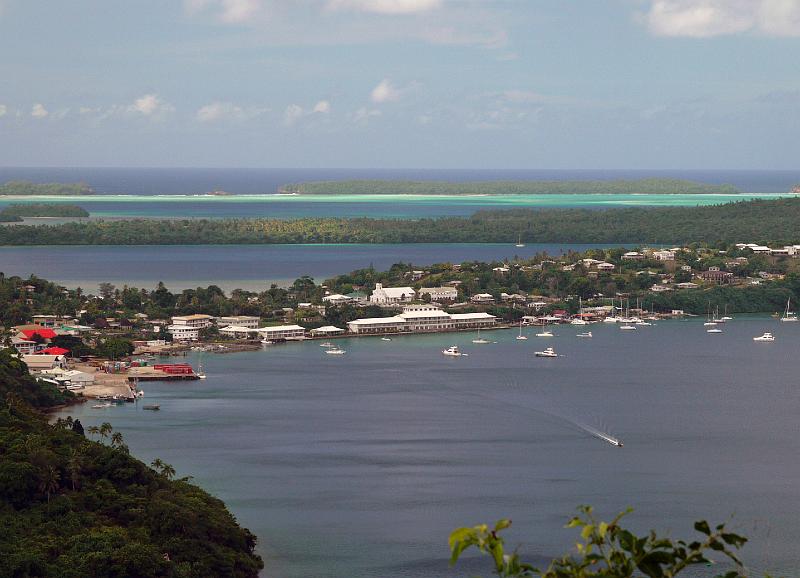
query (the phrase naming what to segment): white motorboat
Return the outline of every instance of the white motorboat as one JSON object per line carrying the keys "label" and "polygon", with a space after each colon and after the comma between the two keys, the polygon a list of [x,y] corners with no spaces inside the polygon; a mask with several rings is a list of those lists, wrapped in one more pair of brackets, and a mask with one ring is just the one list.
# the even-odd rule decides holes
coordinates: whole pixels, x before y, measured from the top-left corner
{"label": "white motorboat", "polygon": [[643,320],[640,320],[635,323],[638,326],[652,326],[653,324],[647,321]]}
{"label": "white motorboat", "polygon": [[771,342],[775,341],[775,337],[769,332],[765,332],[763,335],[756,337],[753,338],[753,341],[762,342]]}
{"label": "white motorboat", "polygon": [[544,330],[536,334],[537,337],[554,337],[554,334],[549,330]]}
{"label": "white motorboat", "polygon": [[392,339],[387,337],[382,337],[381,340],[384,341],[392,341]]}
{"label": "white motorboat", "polygon": [[98,404],[92,405],[93,410],[94,409],[98,409],[110,407],[112,406],[112,404],[107,402],[107,403]]}
{"label": "white motorboat", "polygon": [[580,338],[592,338],[592,332],[586,332],[582,333],[578,333],[576,336]]}
{"label": "white motorboat", "polygon": [[620,330],[631,331],[635,330],[638,328],[634,325],[626,324],[620,326]]}
{"label": "white motorboat", "polygon": [[443,350],[442,349],[442,354],[446,356],[466,356],[467,354],[460,352],[460,351],[457,345],[455,345]]}
{"label": "white motorboat", "polygon": [[343,355],[347,352],[345,350],[338,347],[331,347],[325,351],[326,354],[331,355]]}
{"label": "white motorboat", "polygon": [[716,328],[712,328],[706,330],[707,333],[716,334],[723,333],[722,329]]}
{"label": "white motorboat", "polygon": [[570,321],[571,326],[572,325],[588,325],[589,323],[583,319],[581,318],[575,318]]}
{"label": "white motorboat", "polygon": [[329,348],[335,347],[334,346],[334,344],[328,341],[326,341],[319,344],[320,347]]}
{"label": "white motorboat", "polygon": [[790,311],[790,300],[787,300],[787,305],[784,313],[780,320],[783,322],[795,322],[798,320],[797,315],[795,312]]}
{"label": "white motorboat", "polygon": [[271,340],[265,338],[260,341],[262,345],[271,345],[275,343]]}
{"label": "white motorboat", "polygon": [[558,357],[558,355],[551,346],[542,351],[539,351],[535,352],[535,356],[538,357],[542,357],[553,358]]}

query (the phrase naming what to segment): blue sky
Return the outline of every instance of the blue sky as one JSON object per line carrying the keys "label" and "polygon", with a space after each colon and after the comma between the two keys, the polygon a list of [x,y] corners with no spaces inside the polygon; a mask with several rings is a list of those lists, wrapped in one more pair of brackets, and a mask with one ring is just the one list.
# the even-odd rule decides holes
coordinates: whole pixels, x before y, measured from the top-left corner
{"label": "blue sky", "polygon": [[444,167],[451,168],[797,168],[800,149],[800,0],[71,0],[0,0],[0,164],[7,166]]}

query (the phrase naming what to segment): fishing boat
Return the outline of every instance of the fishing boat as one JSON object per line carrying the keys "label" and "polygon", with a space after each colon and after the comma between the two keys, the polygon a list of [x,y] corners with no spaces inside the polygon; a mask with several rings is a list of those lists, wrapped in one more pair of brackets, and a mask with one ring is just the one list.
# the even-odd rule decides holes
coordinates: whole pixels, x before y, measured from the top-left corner
{"label": "fishing boat", "polygon": [[769,332],[765,332],[763,335],[756,337],[753,338],[753,341],[762,342],[771,342],[775,341],[775,337]]}
{"label": "fishing boat", "polygon": [[582,333],[578,333],[576,336],[580,338],[592,338],[592,332],[586,332]]}
{"label": "fishing boat", "polygon": [[518,241],[515,246],[518,248],[522,248],[526,246],[521,242],[521,235],[518,236]]}
{"label": "fishing boat", "polygon": [[558,357],[558,355],[554,350],[552,347],[549,347],[544,350],[535,352],[535,356],[537,357],[541,357],[552,358]]}
{"label": "fishing boat", "polygon": [[780,320],[783,322],[795,322],[798,320],[797,315],[795,312],[790,311],[790,300],[787,300],[786,308],[784,313]]}
{"label": "fishing boat", "polygon": [[537,337],[554,337],[554,334],[549,330],[544,330],[536,334]]}
{"label": "fishing boat", "polygon": [[523,335],[522,332],[522,321],[520,321],[519,329],[519,333],[517,337],[515,338],[518,340],[526,340],[529,338],[528,337]]}
{"label": "fishing boat", "polygon": [[462,356],[466,356],[467,354],[461,352],[456,344],[444,350],[442,350],[442,354],[446,356],[456,356],[454,357]]}
{"label": "fishing boat", "polygon": [[326,354],[331,355],[343,355],[347,352],[345,350],[338,347],[331,347],[325,351]]}
{"label": "fishing boat", "polygon": [[148,405],[144,405],[143,408],[145,410],[156,411],[160,410],[160,405],[156,404],[152,404]]}

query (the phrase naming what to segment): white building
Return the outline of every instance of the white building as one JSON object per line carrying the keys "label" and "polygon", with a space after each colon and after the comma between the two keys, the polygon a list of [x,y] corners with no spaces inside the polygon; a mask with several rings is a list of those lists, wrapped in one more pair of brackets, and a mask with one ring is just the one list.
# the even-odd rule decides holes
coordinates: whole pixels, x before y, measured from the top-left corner
{"label": "white building", "polygon": [[330,294],[332,295],[327,295],[322,298],[323,303],[329,303],[334,305],[348,303],[352,301],[350,297],[340,294]]}
{"label": "white building", "polygon": [[325,336],[334,336],[339,335],[345,332],[345,330],[334,326],[322,326],[324,327],[315,328],[310,330],[311,335],[316,337]]}
{"label": "white building", "polygon": [[675,261],[675,252],[670,250],[660,250],[652,252],[652,256],[655,260],[662,261]]}
{"label": "white building", "polygon": [[494,302],[494,298],[491,294],[485,293],[479,293],[472,296],[470,300],[474,303],[489,304]]}
{"label": "white building", "polygon": [[271,326],[259,328],[257,331],[265,340],[301,340],[305,338],[305,329],[298,325],[282,325],[280,326]]}
{"label": "white building", "polygon": [[218,318],[218,325],[223,327],[230,326],[244,327],[251,329],[257,329],[260,323],[260,318],[255,316],[228,316]]}
{"label": "white building", "polygon": [[214,318],[211,316],[203,314],[193,314],[195,315],[179,316],[172,316],[172,326],[175,327],[180,326],[188,328],[202,329],[211,326],[213,323]]}
{"label": "white building", "polygon": [[246,326],[228,325],[230,326],[223,327],[219,329],[220,334],[236,339],[247,339],[255,336],[258,332],[258,328],[244,327]]}
{"label": "white building", "polygon": [[450,314],[434,306],[428,305],[414,305],[405,307],[403,313],[393,317],[357,319],[348,323],[349,330],[354,333],[364,334],[414,332],[415,333],[448,331],[467,328],[490,327],[496,324],[497,317],[485,313]]}
{"label": "white building", "polygon": [[51,370],[57,368],[64,368],[66,365],[66,357],[62,355],[52,355],[27,354],[21,355],[21,359],[28,367],[29,371],[38,371]]}
{"label": "white building", "polygon": [[412,301],[416,295],[416,291],[411,287],[406,287],[384,288],[381,283],[377,283],[374,290],[369,298],[370,302],[378,304],[386,304],[407,303]]}
{"label": "white building", "polygon": [[429,288],[421,288],[419,291],[420,298],[425,295],[430,295],[432,301],[455,301],[458,297],[458,290],[454,287],[431,287]]}
{"label": "white building", "polygon": [[186,325],[172,325],[167,327],[167,331],[172,335],[174,341],[197,341],[199,337],[200,328],[191,327]]}

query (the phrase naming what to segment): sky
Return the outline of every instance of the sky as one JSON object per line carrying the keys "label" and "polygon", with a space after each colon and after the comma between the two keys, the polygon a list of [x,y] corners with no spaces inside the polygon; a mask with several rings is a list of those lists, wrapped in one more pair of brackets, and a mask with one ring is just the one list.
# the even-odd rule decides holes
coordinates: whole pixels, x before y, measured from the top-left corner
{"label": "sky", "polygon": [[439,168],[797,169],[800,150],[800,0],[70,0],[0,0],[0,166],[107,166]]}

